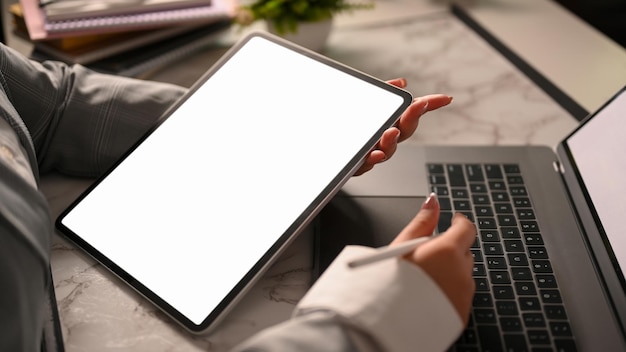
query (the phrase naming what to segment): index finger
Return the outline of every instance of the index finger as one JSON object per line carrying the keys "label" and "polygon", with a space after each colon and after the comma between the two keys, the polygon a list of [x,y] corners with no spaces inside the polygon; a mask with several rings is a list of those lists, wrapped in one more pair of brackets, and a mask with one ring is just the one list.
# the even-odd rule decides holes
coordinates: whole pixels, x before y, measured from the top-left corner
{"label": "index finger", "polygon": [[428,105],[426,111],[432,111],[438,109],[451,103],[453,99],[452,97],[447,95],[441,94],[431,94],[420,97],[414,99],[416,102],[424,100],[428,102]]}
{"label": "index finger", "polygon": [[413,135],[418,126],[420,117],[427,112],[435,110],[451,103],[452,97],[442,94],[432,94],[416,98],[415,98],[411,105],[405,110],[398,121],[397,126],[401,133],[399,141],[404,141]]}

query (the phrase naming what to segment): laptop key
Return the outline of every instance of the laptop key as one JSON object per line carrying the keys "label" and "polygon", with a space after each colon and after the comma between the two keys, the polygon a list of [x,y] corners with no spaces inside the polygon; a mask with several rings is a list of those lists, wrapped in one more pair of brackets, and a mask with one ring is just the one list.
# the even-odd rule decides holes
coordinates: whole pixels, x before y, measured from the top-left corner
{"label": "laptop key", "polygon": [[486,272],[485,266],[482,264],[475,263],[473,269],[473,276],[476,277],[486,277],[487,273]]}
{"label": "laptop key", "polygon": [[532,267],[534,272],[537,273],[552,273],[553,271],[550,262],[547,260],[532,260]]}
{"label": "laptop key", "polygon": [[525,336],[521,334],[504,334],[504,341],[506,348],[506,352],[529,352]]}
{"label": "laptop key", "polygon": [[528,261],[527,257],[525,253],[508,253],[507,255],[509,262],[510,266],[528,266]]}
{"label": "laptop key", "polygon": [[467,190],[463,188],[454,188],[451,190],[451,194],[452,198],[459,199],[467,199],[469,198],[469,194]]}
{"label": "laptop key", "polygon": [[431,186],[431,191],[438,195],[436,196],[447,196],[449,195],[449,191],[447,186],[443,185],[435,185]]}
{"label": "laptop key", "polygon": [[561,305],[545,305],[544,308],[548,319],[557,319],[562,320],[567,319],[567,315],[566,315],[564,307]]}
{"label": "laptop key", "polygon": [[480,238],[482,242],[500,242],[500,237],[498,231],[494,230],[481,230],[480,233]]}
{"label": "laptop key", "polygon": [[483,262],[483,255],[481,251],[477,249],[471,249],[471,252],[474,259],[474,262]]}
{"label": "laptop key", "polygon": [[563,337],[566,336],[571,336],[571,329],[569,323],[565,322],[550,322],[549,326],[553,336]]}
{"label": "laptop key", "polygon": [[557,288],[556,280],[554,276],[549,274],[543,274],[541,275],[536,275],[536,278],[538,285],[539,288]]}
{"label": "laptop key", "polygon": [[503,167],[505,173],[508,174],[520,174],[521,171],[520,170],[519,165],[515,164],[505,164],[501,167]]}
{"label": "laptop key", "polygon": [[501,244],[499,243],[490,243],[488,242],[483,244],[483,248],[484,254],[488,256],[491,255],[500,255],[504,254],[504,252]]}
{"label": "laptop key", "polygon": [[518,175],[513,175],[511,176],[507,176],[507,180],[508,184],[513,185],[525,184],[524,183],[522,176]]}
{"label": "laptop key", "polygon": [[500,300],[504,299],[506,300],[515,298],[514,290],[512,286],[508,285],[495,285],[497,286],[493,286],[493,296],[496,300]]}
{"label": "laptop key", "polygon": [[494,270],[489,272],[489,277],[491,281],[494,285],[497,284],[509,284],[511,283],[511,279],[509,274],[508,271],[504,270],[498,271]]}
{"label": "laptop key", "polygon": [[448,172],[448,180],[450,185],[454,187],[455,186],[466,186],[466,183],[464,174],[462,166],[458,164],[450,164],[446,166],[446,168]]}
{"label": "laptop key", "polygon": [[516,222],[515,216],[509,214],[505,214],[503,215],[498,215],[497,217],[499,226],[504,227],[512,227],[517,225],[517,220]]}
{"label": "laptop key", "polygon": [[496,223],[494,218],[490,217],[481,217],[483,218],[478,218],[478,228],[481,229],[496,229],[497,227]]}
{"label": "laptop key", "polygon": [[546,326],[546,322],[544,317],[542,313],[523,313],[522,317],[524,324],[527,328],[544,327]]}
{"label": "laptop key", "polygon": [[520,226],[523,232],[539,232],[539,227],[537,222],[535,221],[520,221]]}
{"label": "laptop key", "polygon": [[452,204],[450,198],[446,197],[439,196],[438,199],[440,206],[440,210],[452,210]]}
{"label": "laptop key", "polygon": [[434,185],[445,185],[447,184],[445,176],[439,175],[430,175],[429,178],[430,183]]}
{"label": "laptop key", "polygon": [[499,352],[504,351],[500,332],[499,328],[495,325],[483,325],[477,327],[478,336],[482,351],[487,352]]}
{"label": "laptop key", "polygon": [[480,293],[475,293],[473,300],[473,306],[476,307],[492,307],[493,305],[493,299],[490,293],[486,293],[478,292]]}
{"label": "laptop key", "polygon": [[549,334],[547,330],[528,330],[527,333],[528,338],[531,345],[543,345],[550,344],[550,338]]}
{"label": "laptop key", "polygon": [[513,200],[513,205],[517,208],[527,208],[531,207],[530,201],[529,198],[525,197],[514,197]]}
{"label": "laptop key", "polygon": [[490,190],[497,191],[507,190],[506,189],[506,184],[502,181],[490,181],[488,182]]}
{"label": "laptop key", "polygon": [[517,252],[523,252],[525,251],[523,243],[521,240],[504,240],[504,245],[506,252],[512,253]]}
{"label": "laptop key", "polygon": [[498,214],[509,214],[513,213],[513,209],[510,203],[495,203],[494,208],[495,206],[495,212]]}
{"label": "laptop key", "polygon": [[441,233],[445,232],[450,226],[451,224],[452,216],[453,216],[452,212],[446,211],[441,211],[440,213],[438,225],[438,232]]}
{"label": "laptop key", "polygon": [[476,308],[473,312],[474,320],[475,318],[476,323],[481,324],[495,323],[497,322],[495,310],[490,308]]}
{"label": "laptop key", "polygon": [[497,257],[487,257],[487,265],[488,269],[506,269],[507,265],[504,257],[500,257],[496,256]]}
{"label": "laptop key", "polygon": [[500,325],[503,331],[507,332],[518,331],[522,331],[522,322],[520,318],[516,317],[502,317],[504,318],[500,318]]}
{"label": "laptop key", "polygon": [[494,202],[509,202],[510,198],[507,192],[493,191],[491,194]]}
{"label": "laptop key", "polygon": [[513,280],[518,281],[528,281],[533,279],[533,277],[530,269],[525,267],[512,267],[511,270]]}
{"label": "laptop key", "polygon": [[454,209],[458,211],[471,210],[471,205],[469,201],[470,200],[453,200]]}
{"label": "laptop key", "polygon": [[472,328],[466,328],[459,338],[458,343],[462,344],[475,345],[478,341],[475,330]]}
{"label": "laptop key", "polygon": [[532,220],[536,219],[535,216],[535,214],[533,210],[528,208],[518,208],[517,210],[516,208],[517,217],[521,220]]}
{"label": "laptop key", "polygon": [[503,238],[521,238],[520,232],[518,228],[516,227],[501,227],[500,230],[501,234]]}
{"label": "laptop key", "polygon": [[489,196],[486,194],[473,194],[472,196],[472,200],[474,205],[488,205],[491,203],[490,200]]}
{"label": "laptop key", "polygon": [[514,283],[516,293],[520,296],[528,296],[532,295],[533,296],[537,295],[537,291],[533,282],[531,281],[518,281]]}
{"label": "laptop key", "polygon": [[443,164],[427,164],[427,168],[429,173],[443,174],[444,172],[444,168]]}
{"label": "laptop key", "polygon": [[476,277],[474,278],[475,284],[475,290],[478,292],[486,292],[490,291],[490,286],[488,281],[486,277]]}
{"label": "laptop key", "polygon": [[524,234],[524,239],[526,244],[529,245],[543,245],[544,243],[542,238],[540,234],[535,234]]}
{"label": "laptop key", "polygon": [[519,301],[520,309],[523,311],[536,311],[541,309],[541,305],[538,298],[536,297],[520,297]]}
{"label": "laptop key", "polygon": [[577,350],[575,343],[573,339],[556,339],[555,341],[556,351],[559,352],[576,352]]}
{"label": "laptop key", "polygon": [[545,247],[540,246],[534,247],[535,246],[531,247],[528,247],[528,254],[531,259],[548,259],[548,255]]}
{"label": "laptop key", "polygon": [[562,303],[562,299],[559,291],[554,289],[541,289],[540,291],[540,295],[544,303],[552,304],[555,303]]}
{"label": "laptop key", "polygon": [[475,206],[474,208],[474,212],[475,212],[477,216],[485,216],[489,217],[494,215],[494,213],[491,207],[489,206]]}
{"label": "laptop key", "polygon": [[474,194],[483,194],[488,192],[488,190],[485,184],[484,183],[480,183],[478,184],[471,184],[470,183],[469,188],[473,195]]}
{"label": "laptop key", "polygon": [[519,314],[518,308],[516,302],[511,300],[499,300],[501,301],[496,301],[496,309],[499,315],[504,316],[518,316]]}
{"label": "laptop key", "polygon": [[494,164],[489,164],[485,165],[485,172],[488,179],[503,179],[503,174],[500,165]]}
{"label": "laptop key", "polygon": [[483,174],[481,165],[477,164],[469,164],[465,166],[465,168],[466,172],[468,181],[473,182],[479,181],[478,182],[484,181],[484,176]]}
{"label": "laptop key", "polygon": [[511,186],[509,190],[511,195],[515,197],[516,196],[523,196],[527,195],[527,191],[525,187],[523,186]]}

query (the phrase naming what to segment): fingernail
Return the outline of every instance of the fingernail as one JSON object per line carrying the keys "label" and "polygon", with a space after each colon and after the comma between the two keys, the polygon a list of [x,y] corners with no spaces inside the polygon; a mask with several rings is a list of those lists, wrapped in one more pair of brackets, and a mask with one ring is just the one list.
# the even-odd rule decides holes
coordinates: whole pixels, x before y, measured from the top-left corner
{"label": "fingernail", "polygon": [[398,142],[401,135],[401,131],[399,129],[394,139],[396,143]]}
{"label": "fingernail", "polygon": [[464,217],[464,218],[469,220],[471,221],[468,216],[460,212],[456,212],[453,216],[453,220],[456,217]]}
{"label": "fingernail", "polygon": [[433,209],[437,207],[438,201],[436,193],[432,192],[427,198],[423,204],[422,207],[422,209]]}

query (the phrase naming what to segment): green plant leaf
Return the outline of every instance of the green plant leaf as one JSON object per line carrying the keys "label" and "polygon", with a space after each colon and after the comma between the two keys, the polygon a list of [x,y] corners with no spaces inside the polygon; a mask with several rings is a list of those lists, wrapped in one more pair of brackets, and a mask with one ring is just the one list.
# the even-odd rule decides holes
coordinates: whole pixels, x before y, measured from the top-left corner
{"label": "green plant leaf", "polygon": [[[273,23],[278,33],[283,34],[297,31],[298,22],[306,22],[319,21],[332,18],[337,13],[360,9],[374,8],[374,0],[355,0],[352,3],[347,0],[256,0],[255,2],[243,7],[251,12],[254,20],[265,20]],[[242,25],[246,25],[250,23],[239,23]]]}

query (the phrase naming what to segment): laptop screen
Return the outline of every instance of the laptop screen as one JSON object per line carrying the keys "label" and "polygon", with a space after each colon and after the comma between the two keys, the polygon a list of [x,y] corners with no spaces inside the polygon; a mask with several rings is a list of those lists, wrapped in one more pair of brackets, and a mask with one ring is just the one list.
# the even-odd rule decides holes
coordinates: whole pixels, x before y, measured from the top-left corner
{"label": "laptop screen", "polygon": [[571,156],[578,170],[579,176],[586,189],[588,200],[593,206],[598,227],[605,237],[605,244],[608,250],[614,254],[614,263],[621,268],[626,268],[626,236],[624,236],[624,216],[626,212],[626,183],[622,177],[626,172],[626,159],[622,156],[626,148],[626,139],[624,135],[626,128],[626,93],[623,89],[621,93],[616,96],[570,136],[567,141]]}

